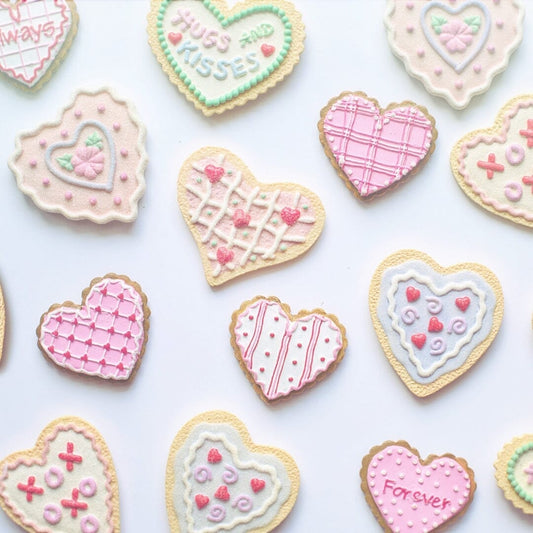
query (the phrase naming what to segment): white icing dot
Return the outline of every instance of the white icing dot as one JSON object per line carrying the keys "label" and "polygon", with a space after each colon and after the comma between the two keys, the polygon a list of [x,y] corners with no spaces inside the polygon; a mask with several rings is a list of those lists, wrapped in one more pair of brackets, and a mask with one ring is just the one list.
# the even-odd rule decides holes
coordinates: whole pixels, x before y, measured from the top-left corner
{"label": "white icing dot", "polygon": [[425,473],[426,478],[427,477],[430,477],[431,475],[431,473],[428,469]]}
{"label": "white icing dot", "polygon": [[418,508],[417,504],[415,503],[414,502],[411,506],[412,509],[415,510]]}
{"label": "white icing dot", "polygon": [[401,465],[402,463],[401,459],[397,458],[399,459],[396,459],[396,463],[397,465]]}
{"label": "white icing dot", "polygon": [[372,467],[376,468],[378,466],[377,462],[374,461],[372,464]]}
{"label": "white icing dot", "polygon": [[434,484],[435,489],[436,488],[439,488],[440,486],[440,484],[437,480]]}
{"label": "white icing dot", "polygon": [[379,491],[375,490],[374,492],[374,496],[378,496],[379,495]]}
{"label": "white icing dot", "polygon": [[411,527],[409,528],[413,527],[413,523],[412,521],[408,521],[407,523],[408,527]]}
{"label": "white icing dot", "polygon": [[438,522],[434,521],[436,522],[433,522],[432,526],[435,528],[438,527],[439,523],[438,525]]}
{"label": "white icing dot", "polygon": [[383,504],[383,500],[379,499],[378,501],[378,505],[382,506]]}
{"label": "white icing dot", "polygon": [[383,470],[382,468],[381,473],[384,477],[387,473],[388,472],[384,469]]}
{"label": "white icing dot", "polygon": [[371,472],[370,475],[370,477],[375,478],[376,474],[375,472]]}
{"label": "white icing dot", "polygon": [[440,514],[440,510],[439,509],[435,509],[434,512],[434,514],[438,516]]}
{"label": "white icing dot", "polygon": [[415,474],[421,474],[421,470],[420,468],[416,468],[415,472],[417,473]]}
{"label": "white icing dot", "polygon": [[454,486],[453,489],[453,490],[455,493],[459,492],[459,490],[458,486]]}
{"label": "white icing dot", "polygon": [[450,475],[450,471],[448,470],[445,471],[445,476],[449,477]]}
{"label": "white icing dot", "polygon": [[390,456],[392,455],[393,451],[390,449],[387,450],[387,455]]}
{"label": "white icing dot", "polygon": [[403,515],[403,511],[402,509],[398,509],[397,513],[398,513],[399,516],[402,516]]}
{"label": "white icing dot", "polygon": [[419,484],[423,484],[424,483],[424,479],[423,478],[419,478],[418,481]]}
{"label": "white icing dot", "polygon": [[435,470],[437,469],[437,466],[434,462],[431,466],[432,469]]}
{"label": "white icing dot", "polygon": [[397,451],[398,455],[402,455],[403,453],[403,449],[399,448]]}
{"label": "white icing dot", "polygon": [[397,502],[398,501],[394,498],[393,499],[392,497],[391,502],[394,506]]}
{"label": "white icing dot", "polygon": [[387,515],[388,514],[388,510],[387,509],[383,509],[382,512],[383,515]]}
{"label": "white icing dot", "polygon": [[398,477],[403,480],[405,477],[405,473],[402,472],[401,474],[400,472]]}
{"label": "white icing dot", "polygon": [[369,485],[371,486],[369,487],[374,487],[375,486],[375,482],[373,481],[371,481]]}
{"label": "white icing dot", "polygon": [[423,517],[425,518],[422,518],[422,523],[425,524],[428,522],[427,518]]}

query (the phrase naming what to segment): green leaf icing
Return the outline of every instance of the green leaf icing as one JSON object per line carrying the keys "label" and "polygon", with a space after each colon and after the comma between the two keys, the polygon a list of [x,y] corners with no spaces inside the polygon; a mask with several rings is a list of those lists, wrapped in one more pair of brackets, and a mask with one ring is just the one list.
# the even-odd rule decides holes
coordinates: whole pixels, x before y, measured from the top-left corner
{"label": "green leaf icing", "polygon": [[86,146],[95,146],[102,151],[103,147],[103,139],[95,132],[94,132],[87,138],[86,142]]}
{"label": "green leaf icing", "polygon": [[473,34],[476,34],[479,30],[481,26],[482,22],[481,17],[479,16],[471,16],[473,17],[468,17],[464,19],[464,21],[471,29]]}
{"label": "green leaf icing", "polygon": [[435,15],[432,16],[431,24],[435,32],[439,35],[442,31],[442,26],[447,23],[447,19],[443,17]]}
{"label": "green leaf icing", "polygon": [[63,168],[69,171],[73,171],[74,169],[71,163],[71,160],[73,156],[70,154],[66,154],[62,156],[57,158],[56,159],[56,160],[62,168]]}

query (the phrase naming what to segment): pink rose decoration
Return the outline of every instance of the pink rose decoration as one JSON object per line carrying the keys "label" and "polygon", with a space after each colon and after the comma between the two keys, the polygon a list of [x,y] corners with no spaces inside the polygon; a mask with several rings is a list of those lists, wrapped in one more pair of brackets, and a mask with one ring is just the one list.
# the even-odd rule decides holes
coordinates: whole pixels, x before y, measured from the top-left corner
{"label": "pink rose decoration", "polygon": [[76,150],[76,154],[72,158],[71,163],[73,166],[76,174],[81,177],[85,177],[89,179],[93,179],[97,177],[98,174],[102,173],[104,166],[104,154],[97,146],[86,146],[85,147],[81,147]]}
{"label": "pink rose decoration", "polygon": [[473,39],[472,34],[472,28],[468,25],[459,21],[453,21],[442,26],[441,32],[439,37],[441,42],[446,45],[446,47],[450,53],[460,52],[464,52],[469,45],[471,44]]}

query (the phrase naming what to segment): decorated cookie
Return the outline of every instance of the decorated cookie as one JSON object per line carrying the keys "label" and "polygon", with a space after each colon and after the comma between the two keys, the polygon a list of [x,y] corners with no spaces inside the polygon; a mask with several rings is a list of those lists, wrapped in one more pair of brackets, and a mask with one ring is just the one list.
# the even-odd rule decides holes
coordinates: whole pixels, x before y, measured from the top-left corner
{"label": "decorated cookie", "polygon": [[178,201],[183,215],[199,248],[206,277],[210,285],[217,286],[243,274],[290,260],[303,254],[314,244],[321,232],[324,223],[325,213],[319,198],[306,188],[291,183],[264,184],[257,181],[250,171],[238,157],[223,148],[207,147],[197,151],[185,161],[180,171],[178,182]]}
{"label": "decorated cookie", "polygon": [[388,0],[385,21],[389,42],[395,55],[402,60],[409,74],[423,82],[427,92],[444,98],[454,108],[461,109],[467,106],[474,95],[487,91],[494,77],[506,68],[510,57],[521,42],[524,11],[522,0]]}
{"label": "decorated cookie", "polygon": [[343,357],[347,344],[345,328],[334,315],[327,314],[324,310],[302,311],[295,315],[291,314],[290,307],[274,297],[264,297],[260,296],[245,302],[233,313],[230,328],[231,341],[235,356],[244,372],[262,399],[267,402],[274,401],[299,391],[319,381],[334,370]]}
{"label": "decorated cookie", "polygon": [[487,350],[498,332],[503,314],[503,296],[499,281],[493,273],[481,264],[464,263],[445,268],[440,266],[429,255],[413,250],[401,250],[386,258],[378,267],[372,278],[369,295],[370,312],[378,338],[391,365],[412,393],[420,397],[424,397],[434,393],[458,378],[473,366]]}
{"label": "decorated cookie", "polygon": [[485,130],[479,130],[469,133],[456,143],[452,151],[450,161],[455,178],[462,189],[473,201],[492,213],[522,225],[533,227],[533,95],[523,95],[510,100],[500,111],[493,126]]}
{"label": "decorated cookie", "polygon": [[533,436],[532,434],[514,438],[511,442],[507,443],[499,453],[494,466],[496,470],[495,475],[498,485],[503,491],[506,499],[510,501],[514,506],[527,514],[533,514]]}
{"label": "decorated cookie", "polygon": [[292,71],[303,51],[305,34],[301,16],[287,0],[246,0],[229,8],[224,0],[152,0],[148,23],[149,42],[156,57],[169,78],[195,107],[207,115],[219,114],[254,99],[274,86]]}
{"label": "decorated cookie", "polygon": [[74,0],[0,0],[0,71],[22,88],[29,90],[37,90],[48,81],[66,55],[77,31],[78,17]]}
{"label": "decorated cookie", "polygon": [[172,533],[203,532],[268,533],[284,520],[294,506],[299,488],[299,472],[296,463],[286,452],[276,448],[256,445],[252,441],[244,424],[233,415],[220,411],[205,412],[191,420],[179,431],[172,444],[167,464],[166,479],[166,498],[167,510]]}
{"label": "decorated cookie", "polygon": [[345,92],[330,100],[321,112],[321,118],[318,124],[321,142],[328,157],[339,175],[358,198],[367,199],[384,192],[420,170],[434,150],[437,133],[434,119],[425,108],[410,102],[390,105],[382,111],[377,101],[360,92]]}
{"label": "decorated cookie", "polygon": [[0,463],[0,505],[12,520],[22,528],[31,533],[41,532],[45,533],[120,533],[120,521],[118,483],[111,455],[105,442],[96,429],[83,420],[73,417],[64,417],[51,422],[41,433],[34,448],[12,454]]}
{"label": "decorated cookie", "polygon": [[47,123],[32,132],[21,134],[16,140],[17,150],[8,163],[16,177],[19,188],[32,199],[37,206],[46,211],[60,213],[69,219],[87,219],[97,223],[106,223],[113,220],[131,222],[137,217],[137,204],[145,189],[144,173],[147,161],[144,145],[145,139],[145,128],[138,118],[131,104],[118,98],[108,89],[102,89],[95,92],[81,91],[76,95],[74,102],[64,109],[59,120]]}
{"label": "decorated cookie", "polygon": [[472,501],[476,487],[474,474],[465,460],[447,453],[440,456],[433,455],[424,460],[420,458],[419,452],[404,441],[395,442],[389,441],[379,446],[373,447],[363,460],[360,473],[361,485],[365,498],[373,513],[384,530],[389,533],[401,533],[405,532],[426,533],[442,529],[465,512]]}
{"label": "decorated cookie", "polygon": [[82,292],[82,306],[69,302],[52,305],[48,311],[42,315],[37,331],[38,345],[45,356],[57,365],[73,372],[113,380],[128,380],[139,366],[144,353],[148,336],[150,310],[147,304],[147,298],[138,284],[127,277],[114,274],[108,274],[101,278],[93,279],[89,287]]}

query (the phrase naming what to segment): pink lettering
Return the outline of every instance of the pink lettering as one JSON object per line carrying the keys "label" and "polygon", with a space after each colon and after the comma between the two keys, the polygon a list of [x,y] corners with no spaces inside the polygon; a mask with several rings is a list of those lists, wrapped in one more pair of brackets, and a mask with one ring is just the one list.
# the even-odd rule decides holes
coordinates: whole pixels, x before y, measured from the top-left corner
{"label": "pink lettering", "polygon": [[435,497],[432,503],[431,504],[432,507],[437,508],[441,505],[441,501],[439,497]]}
{"label": "pink lettering", "polygon": [[386,489],[389,488],[393,488],[396,483],[392,480],[386,479],[385,482],[383,490],[384,495],[386,493]]}
{"label": "pink lettering", "polygon": [[447,507],[445,506],[451,505],[451,501],[446,498],[444,498],[442,502],[442,508],[443,510]]}

